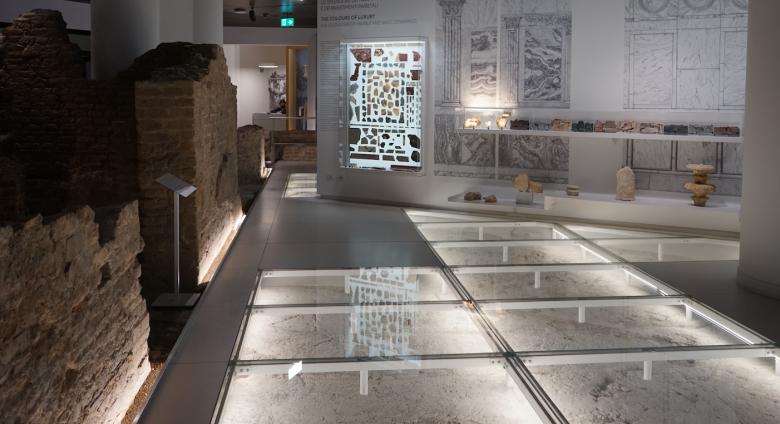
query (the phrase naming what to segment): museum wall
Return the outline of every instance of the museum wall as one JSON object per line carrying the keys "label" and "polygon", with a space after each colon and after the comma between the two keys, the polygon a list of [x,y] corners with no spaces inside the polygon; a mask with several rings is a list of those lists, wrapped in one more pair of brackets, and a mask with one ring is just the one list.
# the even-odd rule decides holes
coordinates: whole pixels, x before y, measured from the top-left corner
{"label": "museum wall", "polygon": [[[320,131],[320,191],[327,196],[384,200],[433,206],[448,205],[447,197],[484,185],[512,186],[507,179],[524,171],[553,189],[577,183],[584,192],[614,193],[615,171],[626,164],[636,169],[638,188],[658,192],[681,191],[690,174],[684,167],[689,161],[715,164],[714,180],[719,194],[739,195],[741,187],[741,149],[739,144],[665,141],[596,140],[573,136],[560,139],[502,136],[498,153],[500,183],[493,180],[496,152],[492,138],[454,133],[468,114],[483,113],[470,107],[494,107],[493,113],[509,109],[517,116],[540,118],[597,119],[605,112],[616,118],[668,123],[712,123],[741,126],[742,114],[738,82],[742,71],[737,64],[742,47],[737,43],[733,52],[726,51],[747,27],[741,1],[724,0],[696,2],[673,1],[656,15],[638,11],[637,0],[589,0],[569,1],[498,0],[433,1],[380,4],[365,14],[374,15],[370,25],[361,25],[358,11],[338,11],[338,2],[323,2],[320,8],[319,48],[334,51],[338,40],[392,39],[402,36],[420,36],[429,39],[425,104],[424,175],[360,171],[340,168],[338,153],[340,137],[337,127]],[[505,96],[535,81],[513,81],[505,76],[513,74],[531,52],[519,51],[522,61],[511,53],[518,50],[509,34],[512,16],[541,15],[536,21],[519,19],[523,30],[538,34],[539,57],[552,52],[558,56],[556,93],[520,91],[515,107]],[[323,87],[334,72],[342,72],[336,60],[329,60],[323,52],[320,61],[320,122],[322,126],[323,104],[332,104],[338,93]],[[445,37],[444,3],[461,4],[460,35]],[[460,43],[456,84],[444,82],[453,75],[447,68],[446,43]],[[660,81],[631,62],[632,54],[667,72]],[[653,32],[669,33],[665,44],[651,40],[648,48],[628,42]],[[534,65],[543,76],[545,64],[530,60],[526,75],[534,75]],[[334,21],[335,17],[352,13],[358,22]],[[445,99],[447,83],[461,99]],[[724,58],[736,55],[734,66],[722,64]],[[642,95],[656,103],[644,106]],[[700,57],[692,53],[698,48],[707,53]],[[689,59],[677,63],[678,54]],[[628,87],[623,80],[637,81]],[[489,70],[480,77],[479,70]]]}
{"label": "museum wall", "polygon": [[138,141],[141,230],[146,246],[142,256],[145,272],[153,277],[144,280],[144,289],[157,293],[170,290],[173,267],[171,252],[173,199],[171,192],[156,181],[162,174],[171,173],[194,185],[198,191],[181,201],[181,282],[183,291],[192,291],[203,279],[242,214],[237,175],[236,89],[231,83],[222,48],[214,45],[196,45],[181,43],[164,44],[140,57],[122,77],[136,80],[135,95]]}
{"label": "museum wall", "polygon": [[0,227],[0,361],[0,407],[4,422],[47,423],[119,423],[141,385],[150,371],[146,341],[149,333],[149,319],[138,281],[142,270],[136,257],[144,247],[140,237],[137,202],[118,208],[93,210],[87,207],[45,219],[39,215],[19,225]]}
{"label": "museum wall", "polygon": [[[233,84],[237,86],[238,110],[238,126],[251,125],[253,113],[268,113],[279,105],[273,104],[269,90],[269,82],[275,79],[277,87],[284,89],[285,84],[279,84],[285,81],[286,71],[286,46],[246,45],[225,45],[225,49],[229,72]],[[274,69],[266,69],[262,71],[257,67],[261,63],[274,63],[280,67]]]}

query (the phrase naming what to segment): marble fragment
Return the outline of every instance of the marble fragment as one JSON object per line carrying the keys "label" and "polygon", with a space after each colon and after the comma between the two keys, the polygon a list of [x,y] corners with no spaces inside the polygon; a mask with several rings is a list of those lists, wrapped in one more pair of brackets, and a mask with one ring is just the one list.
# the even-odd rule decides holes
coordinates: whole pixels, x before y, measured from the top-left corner
{"label": "marble fragment", "polygon": [[683,125],[671,124],[669,125],[663,125],[663,133],[667,135],[688,135],[689,125]]}
{"label": "marble fragment", "polygon": [[572,125],[572,131],[575,132],[593,132],[594,130],[594,124],[591,122],[582,121],[578,121]]}
{"label": "marble fragment", "polygon": [[531,126],[532,129],[536,131],[549,131],[550,129],[550,121],[544,120],[533,120]]}
{"label": "marble fragment", "polygon": [[714,126],[709,124],[689,124],[688,134],[693,135],[697,135],[710,136],[714,134]]}
{"label": "marble fragment", "polygon": [[477,192],[466,192],[464,195],[464,200],[467,201],[478,201],[482,200],[482,196],[481,193]]}
{"label": "marble fragment", "polygon": [[636,177],[634,171],[629,167],[624,167],[619,170],[616,175],[617,182],[616,199],[622,201],[634,201],[636,198]]}
{"label": "marble fragment", "polygon": [[554,119],[552,122],[550,127],[552,131],[571,131],[572,125],[571,121],[570,120],[558,119]]}
{"label": "marble fragment", "polygon": [[639,132],[645,134],[663,134],[664,125],[659,123],[641,123]]}
{"label": "marble fragment", "polygon": [[511,120],[510,124],[510,128],[513,130],[529,130],[530,128],[530,122],[527,120],[517,119],[519,120]]}
{"label": "marble fragment", "polygon": [[615,133],[621,130],[620,129],[616,121],[596,121],[594,128],[594,132],[598,132]]}
{"label": "marble fragment", "polygon": [[735,126],[715,126],[713,131],[715,136],[734,137],[740,137],[740,128]]}
{"label": "marble fragment", "polygon": [[493,204],[497,203],[497,197],[494,195],[488,195],[484,197],[484,199],[485,203],[489,203]]}
{"label": "marble fragment", "polygon": [[638,133],[640,129],[640,124],[636,121],[626,120],[624,121],[620,121],[619,126],[620,132],[637,133]]}

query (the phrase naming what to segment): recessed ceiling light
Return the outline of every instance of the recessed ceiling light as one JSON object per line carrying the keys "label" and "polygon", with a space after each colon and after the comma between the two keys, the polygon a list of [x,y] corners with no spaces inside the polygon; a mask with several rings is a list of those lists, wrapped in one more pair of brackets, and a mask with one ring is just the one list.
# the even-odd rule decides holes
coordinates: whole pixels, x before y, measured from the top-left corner
{"label": "recessed ceiling light", "polygon": [[238,14],[248,14],[247,9],[241,8],[234,8],[232,11],[233,13]]}
{"label": "recessed ceiling light", "polygon": [[274,63],[262,63],[258,65],[257,64],[258,68],[265,69],[274,69],[279,67],[280,66]]}

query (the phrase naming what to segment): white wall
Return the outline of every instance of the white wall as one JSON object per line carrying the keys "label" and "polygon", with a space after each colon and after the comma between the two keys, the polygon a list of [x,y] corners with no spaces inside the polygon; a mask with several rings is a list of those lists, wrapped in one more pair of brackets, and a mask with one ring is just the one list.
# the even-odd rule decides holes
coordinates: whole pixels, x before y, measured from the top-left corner
{"label": "white wall", "polygon": [[[372,11],[382,23],[369,25],[327,26],[321,22],[317,31],[319,44],[345,39],[362,40],[374,38],[425,37],[429,41],[425,93],[425,102],[423,159],[425,172],[422,176],[344,169],[339,165],[339,145],[342,135],[337,131],[319,130],[318,135],[319,148],[318,167],[319,191],[326,196],[386,201],[437,207],[452,207],[447,198],[460,192],[491,184],[510,186],[508,182],[452,177],[437,177],[433,175],[434,157],[434,79],[441,66],[431,60],[436,47],[436,0],[400,0],[391,2],[378,1],[379,8]],[[571,111],[591,111],[597,117],[599,111],[614,112],[623,110],[624,36],[625,0],[571,0],[573,24]],[[581,185],[588,192],[615,193],[615,172],[623,163],[625,143],[582,139],[571,137],[570,143],[569,183]],[[623,118],[663,120],[668,117],[695,122],[741,120],[742,113],[724,113],[632,112]],[[527,110],[531,114],[565,117],[570,111],[548,110]],[[595,219],[600,215],[597,209],[573,211],[571,216]],[[320,89],[320,109],[332,106],[332,100],[322,99],[324,91]],[[626,222],[641,222],[649,217],[626,215]],[[530,210],[529,213],[550,213]],[[324,75],[320,75],[321,88]]]}
{"label": "white wall", "polygon": [[[224,45],[230,75],[233,83],[238,87],[238,126],[248,125],[252,123],[252,114],[257,113],[267,113],[277,106],[271,104],[268,89],[268,80],[273,71],[286,76],[286,46],[240,45]],[[257,65],[261,63],[275,63],[280,66],[276,69],[267,69],[261,72]]]}

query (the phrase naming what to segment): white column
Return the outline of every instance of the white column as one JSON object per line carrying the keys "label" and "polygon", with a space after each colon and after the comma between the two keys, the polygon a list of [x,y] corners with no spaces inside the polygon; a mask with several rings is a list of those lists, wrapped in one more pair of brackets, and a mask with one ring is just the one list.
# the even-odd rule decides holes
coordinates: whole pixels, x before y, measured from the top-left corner
{"label": "white column", "polygon": [[777,112],[780,108],[780,86],[777,82],[777,77],[780,73],[780,57],[777,53],[777,42],[780,38],[780,26],[776,25],[780,13],[780,3],[776,0],[751,0],[749,6],[746,107],[744,129],[744,161],[743,192],[741,218],[741,241],[739,273],[739,284],[752,290],[780,299],[780,223],[778,219],[780,215],[780,163],[780,140],[778,136],[778,125]]}
{"label": "white column", "polygon": [[91,36],[92,74],[94,79],[109,79],[114,77],[121,71],[128,68],[138,56],[156,47],[159,42],[160,21],[159,10],[159,0],[91,0]]}
{"label": "white column", "polygon": [[223,0],[191,0],[194,2],[193,23],[193,42],[203,44],[223,44]]}
{"label": "white column", "polygon": [[193,0],[160,0],[160,43],[185,41],[190,43],[193,39],[193,23],[194,19],[193,4]]}

